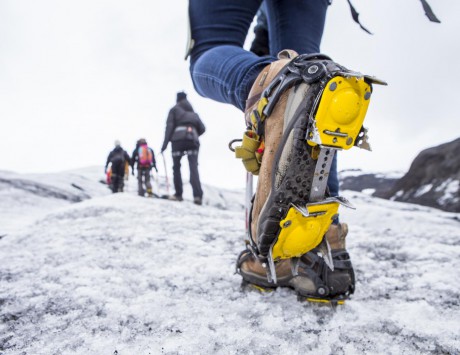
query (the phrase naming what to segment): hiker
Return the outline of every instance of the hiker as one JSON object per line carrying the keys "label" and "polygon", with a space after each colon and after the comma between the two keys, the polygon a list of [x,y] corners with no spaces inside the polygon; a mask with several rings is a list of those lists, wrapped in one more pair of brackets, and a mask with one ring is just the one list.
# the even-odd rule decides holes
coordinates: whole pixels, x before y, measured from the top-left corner
{"label": "hiker", "polygon": [[[246,35],[262,1],[231,0],[224,2],[209,0],[190,0],[189,7],[191,38],[189,42],[190,70],[195,89],[201,96],[232,105],[244,112],[247,129],[243,136],[241,146],[233,148],[237,158],[241,158],[247,171],[259,178],[251,208],[246,249],[241,252],[237,261],[237,271],[245,282],[264,288],[291,287],[301,296],[331,301],[347,298],[354,290],[355,282],[353,269],[344,245],[348,229],[346,223],[339,223],[337,211],[340,200],[335,197],[338,191],[335,150],[348,149],[356,142],[366,110],[356,111],[355,107],[367,107],[371,91],[371,81],[333,62],[329,57],[319,54],[326,12],[330,2],[325,0],[295,1],[264,1],[263,6],[267,17],[270,56],[259,56],[242,48]],[[344,123],[349,119],[360,127],[349,132]],[[338,88],[345,87],[350,96],[342,95]],[[329,107],[337,117],[337,122],[328,113]],[[346,117],[352,107],[354,112]]]}
{"label": "hiker", "polygon": [[154,196],[152,189],[152,186],[150,180],[150,174],[153,167],[158,173],[158,170],[156,166],[156,162],[153,150],[147,145],[147,141],[142,138],[137,141],[136,146],[132,154],[131,160],[132,174],[134,176],[134,166],[137,162],[138,193],[138,195],[144,197],[146,191],[149,198]]}
{"label": "hiker", "polygon": [[198,169],[198,157],[200,145],[199,138],[205,131],[205,127],[198,114],[194,112],[185,92],[178,92],[176,98],[176,104],[169,112],[166,125],[164,141],[161,150],[162,155],[170,141],[172,146],[173,170],[173,176],[175,192],[171,199],[178,201],[183,201],[183,187],[181,173],[181,159],[185,154],[188,158],[190,174],[190,182],[193,192],[194,203],[201,206],[203,199],[203,194]]}
{"label": "hiker", "polygon": [[[124,187],[125,164],[130,162],[130,158],[127,152],[122,148],[119,140],[115,140],[115,147],[109,154],[105,165],[104,172],[107,176],[107,181],[113,193],[122,192]],[[111,164],[110,171],[109,175],[108,166],[110,163]]]}

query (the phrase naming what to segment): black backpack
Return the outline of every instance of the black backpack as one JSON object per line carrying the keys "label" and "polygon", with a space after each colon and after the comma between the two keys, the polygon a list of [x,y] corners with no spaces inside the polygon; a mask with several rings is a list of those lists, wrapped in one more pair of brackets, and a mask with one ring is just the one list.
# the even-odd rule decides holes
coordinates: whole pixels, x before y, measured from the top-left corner
{"label": "black backpack", "polygon": [[182,116],[180,120],[182,124],[176,127],[171,138],[171,142],[185,141],[190,142],[199,143],[199,138],[198,140],[199,135],[197,131],[196,126],[200,119],[198,114],[194,112],[190,111],[186,111]]}
{"label": "black backpack", "polygon": [[121,150],[116,152],[115,153],[111,158],[110,161],[113,167],[114,166],[121,166],[125,164],[125,157],[124,152],[121,148]]}

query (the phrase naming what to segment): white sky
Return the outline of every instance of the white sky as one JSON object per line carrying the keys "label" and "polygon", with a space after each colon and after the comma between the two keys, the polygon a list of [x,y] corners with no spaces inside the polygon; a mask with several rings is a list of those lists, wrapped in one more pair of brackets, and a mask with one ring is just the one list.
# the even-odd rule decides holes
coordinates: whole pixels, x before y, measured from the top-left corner
{"label": "white sky", "polygon": [[[226,187],[244,186],[244,169],[227,148],[228,141],[241,136],[244,129],[242,113],[232,107],[199,97],[193,89],[188,71],[188,63],[183,60],[187,31],[186,18],[188,2],[184,0],[157,1],[83,0],[75,1],[43,0],[0,0],[0,170],[12,170],[20,172],[41,172],[58,171],[93,165],[103,165],[115,139],[120,139],[130,154],[138,137],[145,137],[157,153],[162,142],[167,113],[174,104],[176,91],[185,90],[192,104],[208,127],[201,141],[200,171],[203,182]],[[356,149],[340,154],[339,169],[356,168],[378,171],[407,170],[419,150],[455,139],[460,135],[460,126],[455,111],[460,75],[456,68],[459,62],[460,2],[443,0],[429,2],[442,24],[430,23],[425,16],[419,0],[353,0],[362,21],[375,35],[369,36],[353,23],[346,0],[335,0],[328,13],[322,51],[349,68],[379,77],[390,82],[388,87],[376,86],[366,122],[374,151],[370,153]],[[168,167],[171,171],[170,150],[167,150]],[[164,170],[159,158],[160,174]]]}

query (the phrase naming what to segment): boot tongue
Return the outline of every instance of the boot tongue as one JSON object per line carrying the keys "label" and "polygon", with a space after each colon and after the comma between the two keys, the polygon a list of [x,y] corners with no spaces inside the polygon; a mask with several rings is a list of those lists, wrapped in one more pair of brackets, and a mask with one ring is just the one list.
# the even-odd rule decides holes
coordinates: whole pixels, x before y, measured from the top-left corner
{"label": "boot tongue", "polygon": [[331,252],[331,248],[325,236],[323,239],[316,249],[317,255],[323,258],[326,264],[330,269],[332,271],[334,271],[334,266],[332,257]]}

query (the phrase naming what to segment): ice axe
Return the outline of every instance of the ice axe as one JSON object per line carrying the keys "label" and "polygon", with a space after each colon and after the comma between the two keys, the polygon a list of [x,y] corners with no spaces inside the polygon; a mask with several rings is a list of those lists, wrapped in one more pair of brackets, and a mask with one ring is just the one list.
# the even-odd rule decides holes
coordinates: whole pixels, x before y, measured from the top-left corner
{"label": "ice axe", "polygon": [[166,185],[167,195],[162,195],[161,198],[169,199],[170,194],[169,187],[169,182],[167,166],[165,157],[164,156],[163,152],[161,152],[161,155],[163,160],[165,173]]}
{"label": "ice axe", "polygon": [[[156,182],[157,191],[159,194],[159,192],[158,175],[157,173],[157,177],[156,179],[153,173],[153,171],[151,171],[150,174],[152,180]],[[157,194],[153,192],[152,191],[153,197],[158,198],[159,198],[161,197]]]}
{"label": "ice axe", "polygon": [[157,196],[156,194],[156,197],[160,197],[160,193],[159,180],[159,175],[157,171],[156,175],[156,179],[152,171],[152,176],[153,180],[155,180],[156,189],[158,194]]}

